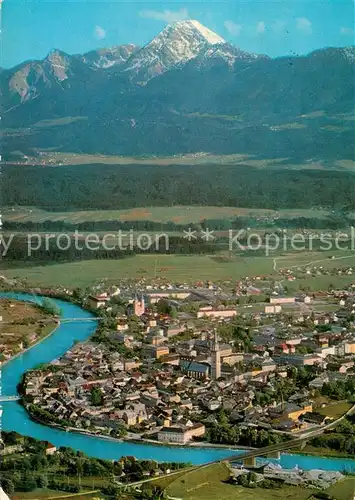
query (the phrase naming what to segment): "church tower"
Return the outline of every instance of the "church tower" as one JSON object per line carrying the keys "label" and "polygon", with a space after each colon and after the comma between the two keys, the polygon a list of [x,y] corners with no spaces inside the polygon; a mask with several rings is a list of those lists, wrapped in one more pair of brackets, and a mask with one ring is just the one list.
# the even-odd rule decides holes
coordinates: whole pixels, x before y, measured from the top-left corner
{"label": "church tower", "polygon": [[136,296],[133,304],[134,308],[134,314],[139,317],[143,315],[145,311],[145,303],[143,295],[142,294],[140,301]]}
{"label": "church tower", "polygon": [[214,381],[221,377],[221,357],[219,344],[218,339],[217,331],[215,329],[214,335],[214,339],[212,343],[211,350],[212,357],[211,370],[211,377]]}

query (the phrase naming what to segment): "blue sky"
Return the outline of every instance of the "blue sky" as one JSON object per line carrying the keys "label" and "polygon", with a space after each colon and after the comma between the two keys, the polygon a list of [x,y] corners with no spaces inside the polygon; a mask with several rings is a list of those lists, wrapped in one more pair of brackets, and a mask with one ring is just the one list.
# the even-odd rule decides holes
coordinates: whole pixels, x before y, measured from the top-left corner
{"label": "blue sky", "polygon": [[191,0],[168,2],[157,0],[155,2],[126,0],[120,1],[25,0],[2,0],[2,54],[0,66],[9,67],[29,59],[43,59],[52,48],[58,48],[72,54],[85,52],[96,48],[128,43],[143,45],[153,38],[167,23],[182,19],[196,19],[241,49],[274,56],[304,54],[318,48],[329,46],[346,46],[354,44],[354,0],[276,0],[260,1],[256,0],[190,1]]}

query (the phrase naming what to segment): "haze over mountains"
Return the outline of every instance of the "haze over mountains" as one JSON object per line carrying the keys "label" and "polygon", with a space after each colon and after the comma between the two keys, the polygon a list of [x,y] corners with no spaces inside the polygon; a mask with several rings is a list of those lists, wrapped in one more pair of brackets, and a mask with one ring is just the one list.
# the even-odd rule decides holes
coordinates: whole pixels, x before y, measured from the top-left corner
{"label": "haze over mountains", "polygon": [[353,159],[355,72],[355,47],[321,49],[306,56],[271,59],[267,56],[247,53],[231,45],[197,21],[182,21],[168,26],[143,48],[131,44],[93,51],[83,55],[70,55],[55,49],[42,61],[27,61],[11,69],[3,70],[0,75],[3,108],[2,112],[4,132],[3,147],[5,154],[18,150],[28,153],[33,148],[76,152],[130,155],[175,154],[203,151],[217,153],[244,153],[264,157],[331,162],[338,159]]}

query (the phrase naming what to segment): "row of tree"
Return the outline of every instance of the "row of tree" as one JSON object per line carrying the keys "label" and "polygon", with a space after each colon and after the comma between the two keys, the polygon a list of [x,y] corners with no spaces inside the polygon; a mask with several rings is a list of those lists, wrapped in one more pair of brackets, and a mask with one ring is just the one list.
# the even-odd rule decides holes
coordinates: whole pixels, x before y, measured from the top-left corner
{"label": "row of tree", "polygon": [[345,212],[340,211],[339,213],[320,217],[276,217],[268,216],[266,212],[264,216],[238,216],[207,218],[199,222],[190,222],[183,224],[178,224],[172,221],[157,222],[153,220],[92,220],[80,222],[70,222],[63,220],[50,219],[43,221],[20,221],[4,220],[3,227],[4,231],[53,232],[82,232],[105,231],[121,231],[126,234],[131,230],[137,231],[160,232],[182,232],[189,229],[199,231],[207,229],[221,231],[262,228],[271,228],[275,231],[279,229],[323,229],[334,230],[347,228],[354,224],[354,219]]}
{"label": "row of tree", "polygon": [[2,436],[4,444],[8,446],[20,445],[23,450],[21,454],[17,453],[3,457],[0,464],[0,483],[5,492],[11,495],[16,491],[31,491],[37,488],[48,488],[74,493],[80,491],[80,485],[81,479],[88,478],[95,483],[95,478],[101,478],[100,485],[105,484],[104,490],[116,492],[113,478],[119,478],[120,482],[131,482],[138,481],[150,475],[154,475],[158,472],[165,472],[169,470],[176,470],[184,467],[188,464],[169,462],[160,464],[152,460],[137,460],[133,457],[124,457],[120,460],[112,461],[88,457],[81,452],[77,452],[69,448],[62,447],[54,455],[45,455],[46,443],[22,436],[14,432],[8,433],[4,432]]}

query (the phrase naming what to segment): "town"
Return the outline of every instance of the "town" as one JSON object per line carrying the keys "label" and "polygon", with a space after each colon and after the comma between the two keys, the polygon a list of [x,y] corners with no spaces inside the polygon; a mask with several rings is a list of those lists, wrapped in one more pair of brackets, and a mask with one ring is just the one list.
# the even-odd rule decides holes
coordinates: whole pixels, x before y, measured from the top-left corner
{"label": "town", "polygon": [[[116,286],[101,284],[87,290],[61,291],[70,300],[75,300],[97,314],[99,323],[94,336],[84,343],[75,343],[65,355],[26,374],[21,387],[25,405],[34,419],[77,432],[102,435],[117,439],[199,446],[206,444],[260,447],[271,445],[339,420],[352,409],[355,386],[355,285],[350,285],[347,289],[287,295],[282,284],[268,281],[267,276],[243,279],[232,287],[227,283],[199,283],[191,287],[186,284],[172,283],[123,282]],[[338,451],[351,457],[355,452],[355,441],[352,436]],[[327,436],[313,438],[312,445],[327,448]],[[351,267],[336,272],[352,273]],[[290,270],[283,273],[290,279]]]}

